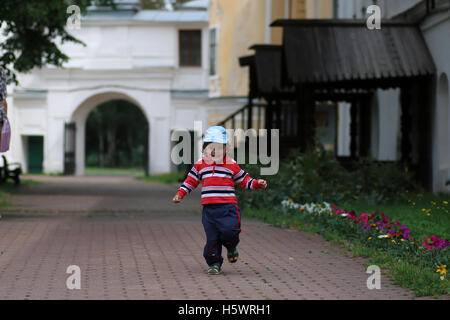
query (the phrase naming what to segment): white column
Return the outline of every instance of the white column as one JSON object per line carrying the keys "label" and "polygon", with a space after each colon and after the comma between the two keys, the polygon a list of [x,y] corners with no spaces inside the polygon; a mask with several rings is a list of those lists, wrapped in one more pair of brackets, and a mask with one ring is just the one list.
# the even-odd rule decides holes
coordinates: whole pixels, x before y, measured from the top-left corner
{"label": "white column", "polygon": [[378,90],[379,112],[379,155],[378,159],[382,161],[397,161],[397,149],[398,139],[400,131],[398,118],[400,118],[400,89],[390,90]]}
{"label": "white column", "polygon": [[149,139],[150,143],[149,148],[149,166],[151,175],[170,172],[171,163],[170,154],[170,124],[169,117],[152,117],[150,120]]}
{"label": "white column", "polygon": [[351,105],[348,103],[339,103],[338,108],[338,143],[337,152],[338,156],[350,156],[350,111]]}
{"label": "white column", "polygon": [[50,117],[48,120],[48,128],[47,132],[44,136],[44,150],[43,173],[62,173],[64,169],[64,126],[65,120],[60,118]]}

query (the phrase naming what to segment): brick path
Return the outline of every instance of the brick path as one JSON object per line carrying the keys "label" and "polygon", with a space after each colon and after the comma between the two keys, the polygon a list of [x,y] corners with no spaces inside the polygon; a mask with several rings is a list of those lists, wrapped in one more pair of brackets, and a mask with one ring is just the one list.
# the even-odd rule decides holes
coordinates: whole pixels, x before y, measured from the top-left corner
{"label": "brick path", "polygon": [[[295,230],[275,228],[254,220],[245,219],[245,210],[243,215],[239,262],[234,265],[224,262],[224,274],[217,276],[208,276],[202,254],[205,238],[201,221],[198,190],[188,197],[180,207],[170,202],[176,188],[168,186],[135,181],[130,177],[32,177],[46,183],[26,187],[9,198],[11,205],[4,210],[0,225],[0,299],[413,299],[413,292],[393,285],[386,277],[382,277],[381,290],[367,290],[366,283],[369,274],[365,273],[364,260],[347,257],[341,249],[323,240],[320,236],[307,234]],[[81,267],[81,290],[68,290],[66,286],[67,268],[70,264]]]}

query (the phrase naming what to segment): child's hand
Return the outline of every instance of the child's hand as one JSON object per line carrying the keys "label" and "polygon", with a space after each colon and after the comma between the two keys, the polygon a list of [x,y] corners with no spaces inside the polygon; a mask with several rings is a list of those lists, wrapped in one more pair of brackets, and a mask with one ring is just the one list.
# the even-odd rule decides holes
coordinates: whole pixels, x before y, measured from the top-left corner
{"label": "child's hand", "polygon": [[173,199],[173,202],[176,203],[180,203],[181,201],[182,200],[180,195],[176,194]]}
{"label": "child's hand", "polygon": [[267,183],[266,181],[262,179],[258,179],[258,186],[262,189],[266,189],[267,187]]}

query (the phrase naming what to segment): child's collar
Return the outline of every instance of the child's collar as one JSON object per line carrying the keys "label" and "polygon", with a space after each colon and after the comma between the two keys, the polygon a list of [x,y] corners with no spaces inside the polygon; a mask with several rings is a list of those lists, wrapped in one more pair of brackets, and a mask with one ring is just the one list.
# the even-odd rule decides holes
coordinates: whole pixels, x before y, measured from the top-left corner
{"label": "child's collar", "polygon": [[[208,164],[216,164],[216,163],[212,158],[208,156],[204,156],[203,158],[203,162],[207,163]],[[229,156],[225,154],[223,158],[223,164],[227,163],[231,158],[227,157]]]}

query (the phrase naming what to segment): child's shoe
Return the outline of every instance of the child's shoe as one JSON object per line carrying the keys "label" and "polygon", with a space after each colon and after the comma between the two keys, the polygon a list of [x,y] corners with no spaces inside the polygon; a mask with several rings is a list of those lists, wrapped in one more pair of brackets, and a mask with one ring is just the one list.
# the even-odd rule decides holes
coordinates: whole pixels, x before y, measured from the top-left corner
{"label": "child's shoe", "polygon": [[217,264],[214,264],[210,266],[208,270],[208,274],[211,275],[217,275],[221,273],[221,265]]}
{"label": "child's shoe", "polygon": [[238,250],[236,246],[234,249],[228,251],[227,256],[228,260],[230,263],[234,263],[238,261],[238,259],[239,255]]}

